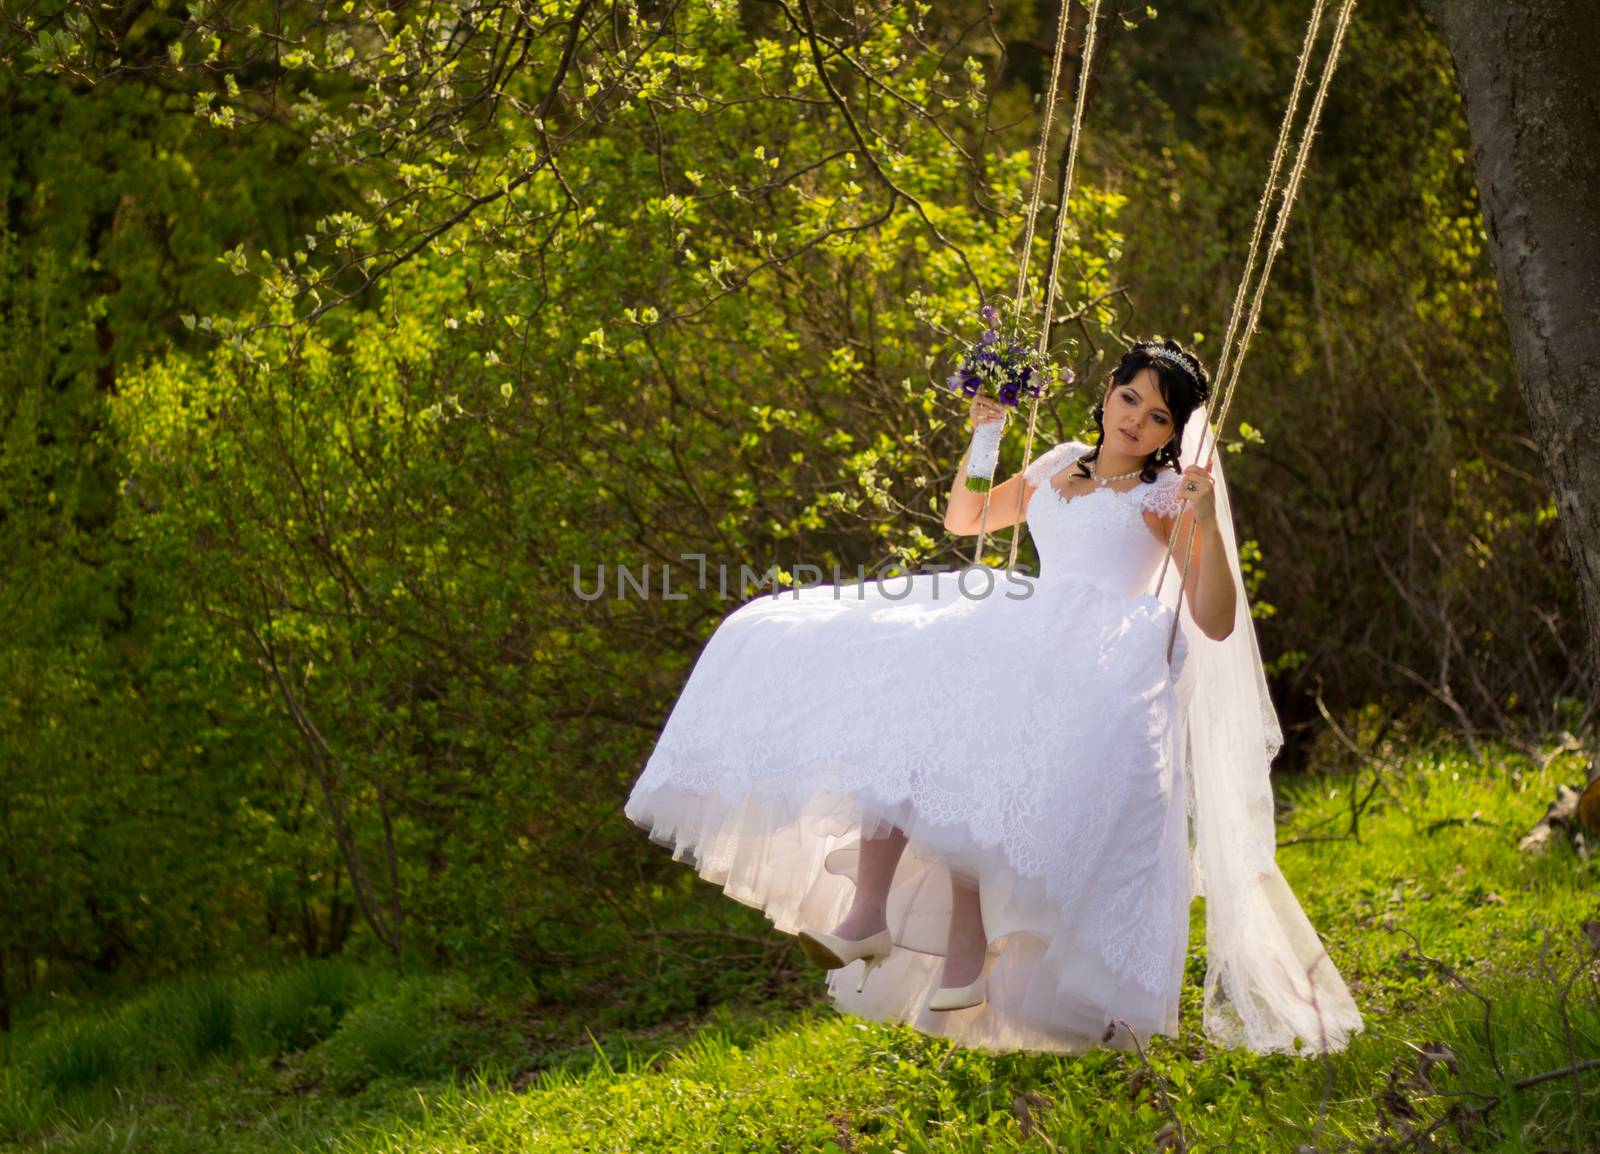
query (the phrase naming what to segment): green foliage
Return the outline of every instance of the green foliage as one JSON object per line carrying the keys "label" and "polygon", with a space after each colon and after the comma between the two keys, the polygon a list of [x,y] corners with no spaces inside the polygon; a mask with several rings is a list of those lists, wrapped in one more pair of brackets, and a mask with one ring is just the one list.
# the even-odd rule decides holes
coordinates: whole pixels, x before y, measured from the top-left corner
{"label": "green foliage", "polygon": [[295,199],[316,199],[316,182],[287,174],[274,161],[284,137],[271,130],[223,149],[203,138],[191,118],[173,115],[158,89],[116,84],[87,97],[61,81],[0,73],[0,99],[8,130],[0,136],[0,309],[7,331],[0,358],[0,581],[10,597],[0,634],[0,904],[0,1024],[28,989],[125,969],[153,975],[186,963],[231,959],[260,937],[261,903],[239,903],[233,886],[250,871],[255,832],[237,823],[235,806],[251,792],[261,725],[230,688],[232,655],[193,644],[165,595],[172,572],[134,563],[115,524],[122,499],[140,499],[107,428],[105,406],[126,364],[181,337],[174,313],[198,301],[229,308],[241,301],[237,285],[215,268],[214,253],[239,232],[277,241],[293,230]]}

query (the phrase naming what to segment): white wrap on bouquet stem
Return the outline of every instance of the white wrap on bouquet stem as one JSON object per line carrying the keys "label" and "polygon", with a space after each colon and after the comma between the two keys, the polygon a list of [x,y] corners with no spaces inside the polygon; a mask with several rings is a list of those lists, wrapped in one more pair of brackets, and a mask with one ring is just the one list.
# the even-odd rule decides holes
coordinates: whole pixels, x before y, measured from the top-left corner
{"label": "white wrap on bouquet stem", "polygon": [[971,445],[965,477],[984,481],[983,489],[990,487],[998,463],[999,449],[1007,419],[1002,418],[976,425],[971,433]]}

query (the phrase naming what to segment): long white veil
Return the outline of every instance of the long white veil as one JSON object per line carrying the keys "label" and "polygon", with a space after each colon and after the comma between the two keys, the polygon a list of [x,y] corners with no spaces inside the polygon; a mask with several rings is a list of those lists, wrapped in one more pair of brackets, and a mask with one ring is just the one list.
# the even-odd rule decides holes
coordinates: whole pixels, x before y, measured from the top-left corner
{"label": "long white veil", "polygon": [[[1237,594],[1235,626],[1225,640],[1207,638],[1178,603],[1181,584],[1178,568],[1187,540],[1181,535],[1159,596],[1179,613],[1187,651],[1177,685],[1182,717],[1179,747],[1187,756],[1194,892],[1206,898],[1207,969],[1204,988],[1203,1031],[1217,1044],[1263,1052],[1313,1053],[1343,1049],[1364,1023],[1349,991],[1276,864],[1274,805],[1269,764],[1282,746],[1282,732],[1269,695],[1243,579],[1221,453],[1213,456],[1217,516]],[[1180,463],[1197,463],[1209,413],[1202,407],[1187,420]]]}

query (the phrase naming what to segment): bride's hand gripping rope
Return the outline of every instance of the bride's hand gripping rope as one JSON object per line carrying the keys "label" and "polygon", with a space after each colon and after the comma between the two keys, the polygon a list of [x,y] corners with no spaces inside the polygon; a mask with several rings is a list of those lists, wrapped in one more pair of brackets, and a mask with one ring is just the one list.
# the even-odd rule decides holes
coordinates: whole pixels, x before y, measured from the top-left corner
{"label": "bride's hand gripping rope", "polygon": [[1179,492],[1180,499],[1189,502],[1194,511],[1196,520],[1203,526],[1214,525],[1216,516],[1214,484],[1208,468],[1191,464],[1184,469],[1180,479]]}

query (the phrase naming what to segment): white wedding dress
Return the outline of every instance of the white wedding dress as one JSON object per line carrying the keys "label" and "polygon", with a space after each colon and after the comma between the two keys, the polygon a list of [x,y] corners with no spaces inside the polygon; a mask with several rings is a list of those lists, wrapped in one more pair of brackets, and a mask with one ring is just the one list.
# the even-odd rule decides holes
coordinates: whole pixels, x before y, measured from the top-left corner
{"label": "white wedding dress", "polygon": [[[1182,700],[1187,639],[1181,630],[1168,663],[1174,596],[1162,601],[1151,590],[1166,549],[1143,515],[1180,512],[1176,472],[1123,493],[1107,487],[1068,497],[1050,483],[1090,447],[1065,441],[1033,461],[1025,516],[1042,561],[1038,578],[981,567],[958,573],[924,573],[851,585],[817,585],[760,596],[731,612],[709,639],[625,805],[625,814],[734,899],[761,909],[780,932],[833,928],[851,904],[859,840],[898,825],[909,838],[889,892],[888,919],[895,948],[857,992],[861,961],[828,974],[836,1007],[876,1020],[896,1021],[982,1049],[1078,1052],[1099,1044],[1114,1023],[1113,1047],[1176,1031],[1193,893]],[[977,880],[990,953],[986,1002],[961,1011],[929,1011],[924,1004],[939,984],[951,910],[950,871]],[[1294,966],[1314,955],[1315,934],[1295,922],[1279,954]],[[1256,998],[1234,993],[1247,1020]]]}

